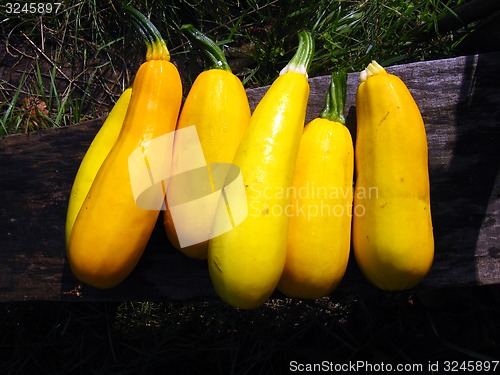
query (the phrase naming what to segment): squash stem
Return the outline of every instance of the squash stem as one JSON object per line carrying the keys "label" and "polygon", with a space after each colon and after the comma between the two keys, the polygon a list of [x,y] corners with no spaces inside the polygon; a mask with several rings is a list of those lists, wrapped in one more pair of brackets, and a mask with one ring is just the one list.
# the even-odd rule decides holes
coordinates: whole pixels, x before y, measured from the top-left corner
{"label": "squash stem", "polygon": [[159,31],[149,19],[136,9],[127,5],[125,5],[121,8],[126,12],[130,14],[134,23],[143,37],[147,48],[146,57],[146,61],[157,60],[163,60],[170,61],[170,54],[165,42]]}
{"label": "squash stem", "polygon": [[282,75],[288,72],[296,72],[304,75],[307,77],[307,72],[311,63],[313,57],[314,51],[314,41],[310,32],[304,30],[298,33],[299,43],[298,48],[295,54],[285,67],[281,70],[280,75]]}
{"label": "squash stem", "polygon": [[195,28],[192,24],[186,24],[181,27],[181,31],[188,37],[190,41],[201,49],[206,56],[209,62],[209,68],[214,69],[218,69],[225,70],[230,72],[231,69],[221,48],[211,39],[200,31]]}
{"label": "squash stem", "polygon": [[347,82],[347,75],[345,71],[340,71],[332,73],[330,84],[326,96],[325,105],[319,117],[345,125],[344,109],[346,100]]}
{"label": "squash stem", "polygon": [[364,70],[360,72],[360,81],[363,82],[370,77],[378,74],[385,73],[386,73],[385,69],[379,64],[374,60],[373,60]]}

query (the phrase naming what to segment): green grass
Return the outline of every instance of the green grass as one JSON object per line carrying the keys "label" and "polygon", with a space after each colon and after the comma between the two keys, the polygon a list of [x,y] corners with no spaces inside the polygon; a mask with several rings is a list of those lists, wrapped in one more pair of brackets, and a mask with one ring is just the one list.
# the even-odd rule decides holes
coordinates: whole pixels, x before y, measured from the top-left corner
{"label": "green grass", "polygon": [[[338,293],[316,301],[272,300],[255,311],[243,311],[231,308],[218,301],[190,302],[63,303],[59,302],[16,302],[0,304],[0,374],[135,374],[142,373],[229,374],[288,374],[290,360],[305,363],[364,361],[371,363],[410,363],[426,365],[431,361],[470,360],[498,359],[500,330],[497,322],[500,308],[500,291],[498,287],[477,288],[401,293],[368,292],[346,295]],[[309,76],[324,75],[341,68],[351,72],[359,71],[373,58],[385,65],[453,56],[470,29],[465,28],[442,35],[435,29],[439,18],[460,1],[401,1],[310,1],[300,0],[259,2],[250,0],[236,2],[177,0],[167,7],[154,0],[126,1],[148,14],[167,40],[174,61],[181,71],[186,90],[202,67],[179,29],[183,23],[191,22],[224,45],[232,68],[249,88],[270,84],[296,49],[298,31],[304,28],[312,30],[316,41],[316,53]],[[7,16],[5,7],[0,4],[0,33],[8,50],[1,64],[10,67],[11,75],[0,78],[0,135],[68,125],[105,115],[121,91],[132,82],[134,73],[144,57],[144,45],[118,10],[121,1],[68,0],[58,16]],[[38,110],[26,104],[29,98],[41,100],[45,106]]]}
{"label": "green grass", "polygon": [[[129,3],[151,17],[167,41],[172,54],[172,61],[179,66],[186,91],[202,67],[199,60],[180,30],[182,23],[192,23],[217,40],[226,51],[234,71],[248,88],[269,85],[296,50],[298,30],[305,29],[312,30],[316,43],[316,54],[310,69],[310,76],[327,75],[336,70],[361,71],[372,58],[384,65],[450,56],[468,30],[464,29],[442,35],[435,32],[437,20],[460,0],[438,1],[434,0],[416,1],[389,0],[385,1],[333,1],[325,0],[314,2],[301,0],[256,2],[252,0],[234,2],[215,0],[199,2],[180,0],[169,2],[169,6],[146,0],[118,1],[75,0],[64,2],[58,13],[41,16],[34,14],[11,14],[6,6],[0,6],[0,34],[5,41],[5,57],[2,64],[12,69],[10,76],[0,77],[0,135],[29,131],[41,128],[74,124],[106,114],[124,88],[132,83],[135,71],[144,58],[145,46],[120,9],[120,3]],[[46,114],[23,104],[27,97],[42,100],[46,107]]]}

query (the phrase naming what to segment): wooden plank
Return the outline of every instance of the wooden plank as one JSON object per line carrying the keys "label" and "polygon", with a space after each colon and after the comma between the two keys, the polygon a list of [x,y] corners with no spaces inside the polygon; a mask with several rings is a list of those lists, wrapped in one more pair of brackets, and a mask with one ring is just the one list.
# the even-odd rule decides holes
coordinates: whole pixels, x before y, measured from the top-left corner
{"label": "wooden plank", "polygon": [[[207,271],[206,262],[187,258],[169,246],[161,226],[156,228],[143,257],[131,276],[118,287],[105,291],[81,285],[72,275],[65,258],[64,225],[67,201],[72,182],[80,161],[102,121],[97,120],[79,125],[0,138],[0,190],[3,202],[0,206],[0,301],[23,300],[175,300],[216,298]],[[500,210],[500,160],[497,148],[500,143],[500,72],[497,68],[500,61],[500,53],[494,53],[389,67],[388,71],[401,77],[407,84],[421,109],[426,124],[429,146],[432,209],[436,247],[435,262],[429,275],[421,284],[420,288],[436,288],[500,283],[500,246],[498,241]],[[311,90],[307,121],[315,117],[322,107],[329,77],[310,78]],[[352,292],[372,289],[352,260],[338,292]],[[355,92],[358,82],[358,74],[348,74],[348,97],[346,109],[348,126],[355,136]],[[267,88],[247,90],[253,108]]]}

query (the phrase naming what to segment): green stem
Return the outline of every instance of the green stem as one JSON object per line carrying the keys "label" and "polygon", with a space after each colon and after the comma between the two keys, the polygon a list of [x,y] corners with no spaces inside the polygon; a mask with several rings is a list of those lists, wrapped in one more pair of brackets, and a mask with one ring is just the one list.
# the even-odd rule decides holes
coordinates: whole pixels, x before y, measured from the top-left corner
{"label": "green stem", "polygon": [[190,41],[201,49],[206,56],[210,64],[209,67],[213,69],[220,69],[228,71],[232,71],[230,67],[221,48],[211,39],[200,31],[195,28],[192,24],[186,24],[181,27],[181,31],[186,34]]}
{"label": "green stem", "polygon": [[298,48],[295,54],[285,67],[281,70],[280,75],[282,75],[288,72],[296,72],[305,75],[307,78],[307,71],[311,63],[314,53],[314,41],[310,32],[306,31],[302,31],[298,33],[299,43]]}
{"label": "green stem", "polygon": [[136,9],[127,5],[123,5],[122,8],[126,13],[130,14],[134,23],[143,37],[147,47],[146,61],[154,60],[170,60],[170,55],[166,44],[159,31],[149,19]]}
{"label": "green stem", "polygon": [[325,105],[319,117],[327,119],[331,121],[338,122],[345,125],[344,109],[346,100],[347,82],[347,75],[345,71],[340,71],[332,74],[330,85],[326,95]]}

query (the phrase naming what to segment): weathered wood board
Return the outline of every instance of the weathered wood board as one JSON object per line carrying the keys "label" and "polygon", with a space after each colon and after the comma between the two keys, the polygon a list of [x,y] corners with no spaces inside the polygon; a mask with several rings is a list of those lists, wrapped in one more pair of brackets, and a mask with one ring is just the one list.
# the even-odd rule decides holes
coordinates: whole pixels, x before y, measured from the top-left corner
{"label": "weathered wood board", "polygon": [[[420,108],[426,124],[429,147],[432,210],[436,248],[435,262],[429,276],[421,283],[420,288],[439,288],[500,283],[500,245],[498,237],[500,230],[500,68],[500,53],[487,54],[388,67],[388,71],[401,77],[408,85]],[[0,207],[0,301],[27,300],[177,300],[216,298],[208,274],[206,261],[189,259],[169,246],[162,228],[156,228],[143,257],[131,276],[122,284],[110,290],[101,290],[81,285],[72,275],[65,257],[64,228],[67,201],[73,180],[81,159],[102,121],[92,121],[78,125],[0,138],[0,192],[2,200]],[[315,117],[322,107],[329,80],[329,76],[310,78],[311,90],[307,121]],[[355,292],[372,287],[363,277],[352,260],[346,275],[337,291]],[[348,74],[347,124],[355,136],[355,91],[358,84],[358,74]],[[253,108],[266,90],[266,88],[247,90]]]}

